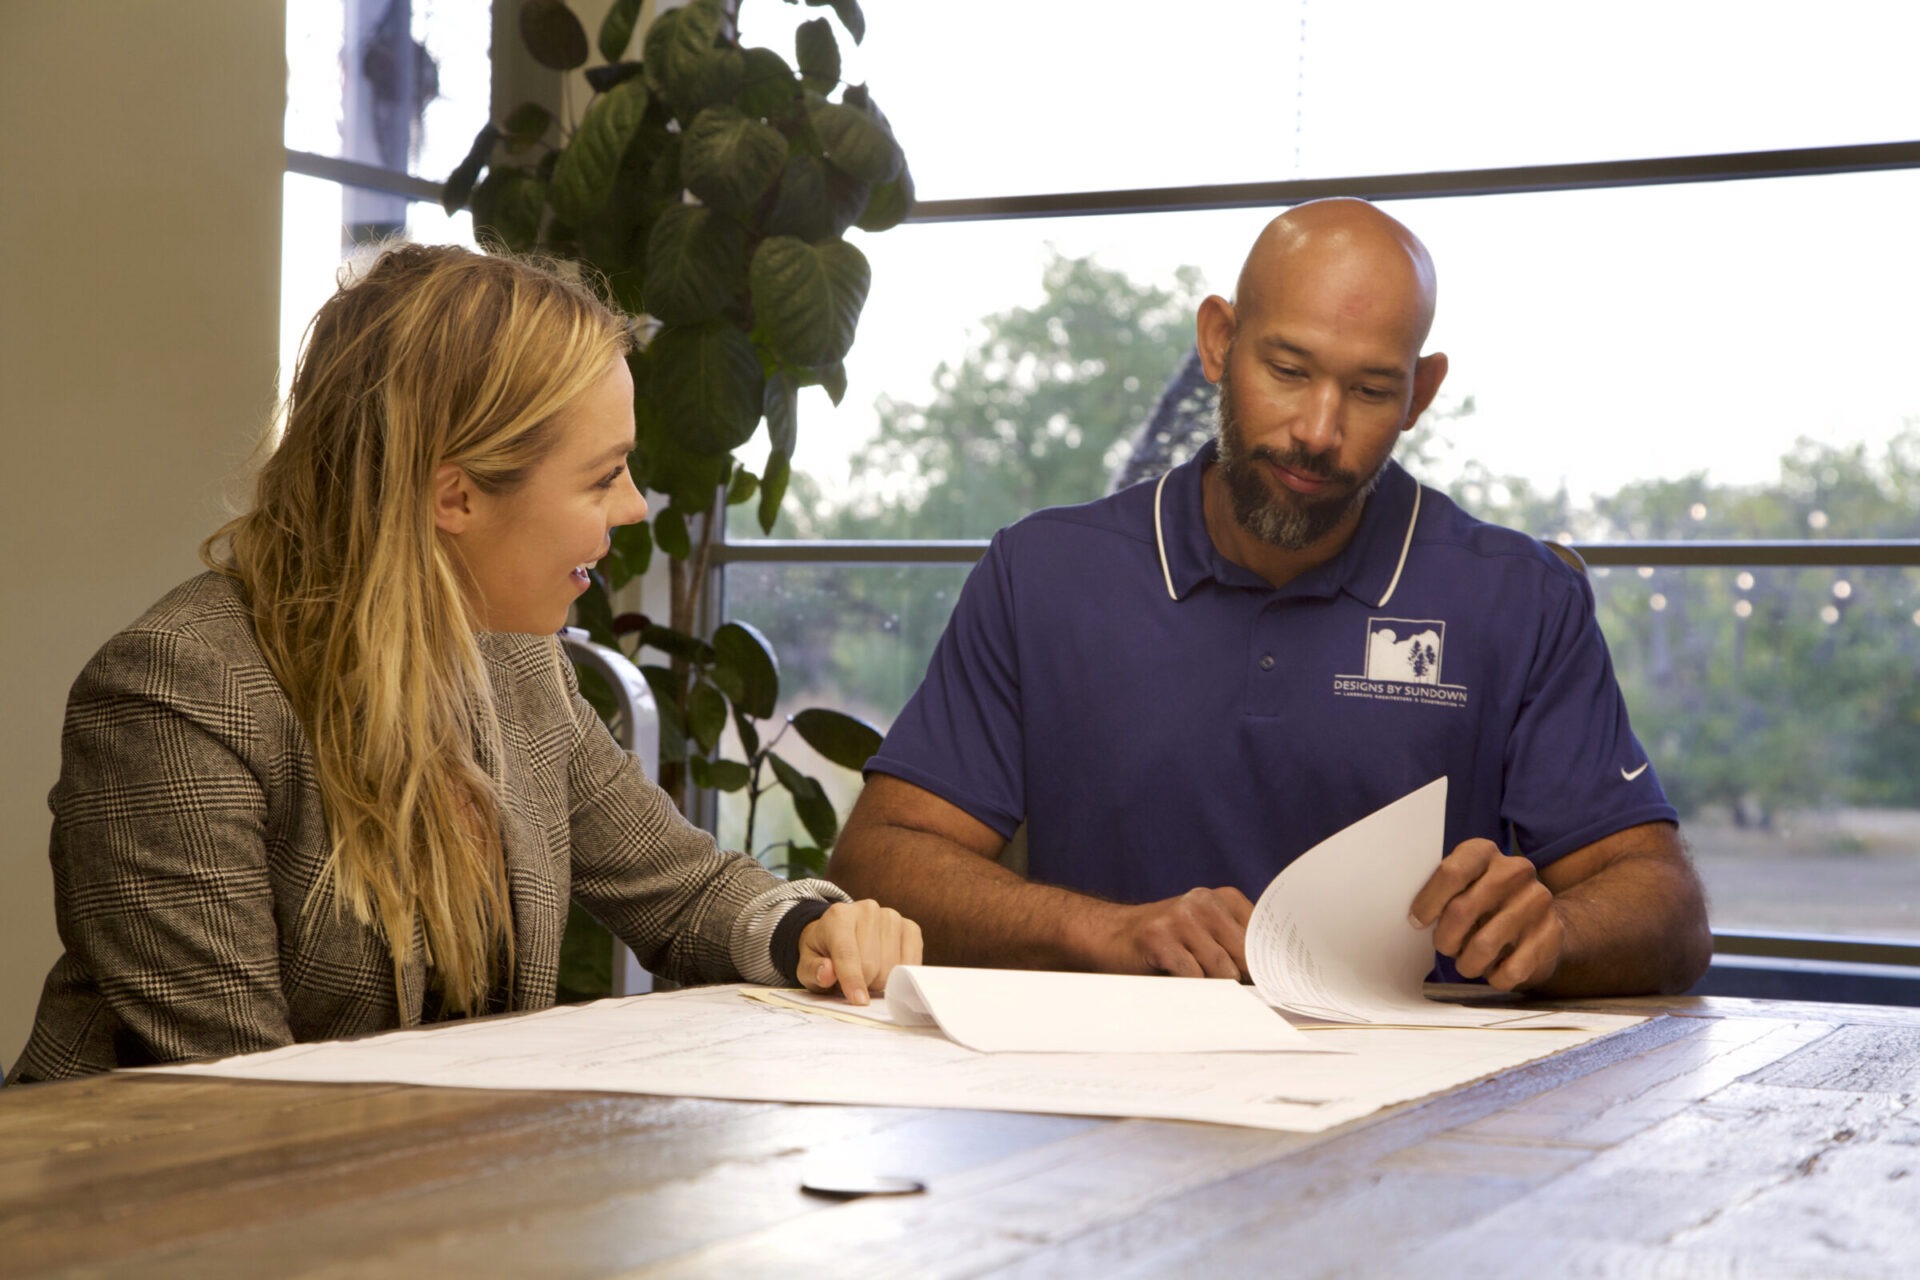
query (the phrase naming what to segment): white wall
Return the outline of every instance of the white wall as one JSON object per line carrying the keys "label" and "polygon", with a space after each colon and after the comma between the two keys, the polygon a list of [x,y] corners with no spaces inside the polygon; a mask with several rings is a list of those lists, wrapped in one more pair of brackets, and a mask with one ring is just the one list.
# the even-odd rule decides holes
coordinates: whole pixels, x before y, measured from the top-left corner
{"label": "white wall", "polygon": [[42,977],[59,952],[46,856],[46,794],[57,774],[59,727],[67,688],[95,647],[196,566],[197,542],[215,527],[271,405],[275,374],[285,70],[283,5],[275,0],[96,0],[59,4],[0,1],[0,235],[0,681],[0,1060],[11,1066],[25,1040]]}

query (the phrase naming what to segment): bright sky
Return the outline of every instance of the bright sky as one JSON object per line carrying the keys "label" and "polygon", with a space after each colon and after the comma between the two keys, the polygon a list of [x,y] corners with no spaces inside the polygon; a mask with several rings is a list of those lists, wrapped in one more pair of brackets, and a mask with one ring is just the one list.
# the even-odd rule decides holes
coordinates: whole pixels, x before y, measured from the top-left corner
{"label": "bright sky", "polygon": [[[865,45],[842,40],[847,80],[869,82],[907,151],[923,199],[1659,156],[1920,138],[1920,98],[1910,85],[1920,6],[1853,0],[1808,7],[1765,0],[1617,0],[1602,6],[1359,0],[1107,0],[1103,4],[974,0],[963,6],[868,0]],[[1458,427],[1458,455],[1583,494],[1641,477],[1707,470],[1717,482],[1766,481],[1796,437],[1879,442],[1919,415],[1920,253],[1913,248],[1920,174],[1881,175],[1397,204],[1391,209],[1427,240],[1441,271],[1441,305],[1432,345],[1453,357],[1446,399],[1474,396],[1478,412]],[[982,315],[1036,301],[1048,244],[1158,282],[1189,262],[1224,289],[1268,211],[911,226],[857,239],[875,270],[840,410],[816,392],[803,404],[798,465],[832,484],[873,429],[875,397],[925,398],[934,366],[959,358]],[[326,185],[289,178],[287,309],[292,337],[328,289],[339,208]],[[443,62],[445,101],[434,107],[418,172],[439,178],[458,160],[485,110],[484,82]],[[470,7],[415,0],[415,25],[439,51],[471,64]],[[745,37],[791,56],[793,26],[829,10],[744,0]],[[339,0],[295,0],[289,31],[338,29]],[[464,225],[417,208],[416,237],[464,236]],[[289,116],[289,145],[326,151],[297,132],[298,110]]]}

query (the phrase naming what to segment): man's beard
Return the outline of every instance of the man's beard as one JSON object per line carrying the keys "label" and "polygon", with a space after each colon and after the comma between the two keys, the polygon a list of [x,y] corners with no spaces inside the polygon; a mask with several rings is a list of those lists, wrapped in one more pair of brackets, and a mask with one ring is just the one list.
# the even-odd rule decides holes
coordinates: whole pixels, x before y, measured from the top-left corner
{"label": "man's beard", "polygon": [[[1366,478],[1337,467],[1331,453],[1313,454],[1298,446],[1283,454],[1264,446],[1248,450],[1235,407],[1229,378],[1222,374],[1217,401],[1218,443],[1217,465],[1227,485],[1235,518],[1242,527],[1265,544],[1289,551],[1302,551],[1326,536],[1364,503],[1378,484],[1386,459]],[[1326,497],[1312,500],[1277,484],[1266,472],[1266,464],[1278,465],[1299,473],[1334,482],[1336,489]]]}

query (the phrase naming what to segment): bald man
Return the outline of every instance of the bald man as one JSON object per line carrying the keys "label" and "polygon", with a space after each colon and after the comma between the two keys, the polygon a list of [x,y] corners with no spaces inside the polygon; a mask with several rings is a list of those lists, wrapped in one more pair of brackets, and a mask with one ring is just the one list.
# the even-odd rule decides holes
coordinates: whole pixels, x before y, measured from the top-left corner
{"label": "bald man", "polygon": [[[921,923],[928,963],[1243,977],[1249,901],[1292,859],[1343,827],[1439,776],[1449,777],[1446,854],[1409,908],[1410,927],[1434,926],[1438,976],[1560,996],[1684,991],[1704,972],[1711,950],[1702,892],[1677,834],[1676,817],[1629,726],[1585,580],[1532,538],[1476,521],[1390,461],[1394,445],[1434,400],[1448,369],[1444,354],[1422,354],[1437,300],[1432,260],[1408,229],[1363,201],[1333,200],[1299,206],[1268,224],[1248,256],[1232,301],[1208,297],[1196,321],[1205,374],[1219,385],[1219,437],[1167,476],[1086,506],[1043,511],[1001,532],[968,582],[923,683],[887,737],[832,859],[830,875],[856,896],[876,898]],[[1021,824],[1027,826],[1028,878],[995,862]]]}

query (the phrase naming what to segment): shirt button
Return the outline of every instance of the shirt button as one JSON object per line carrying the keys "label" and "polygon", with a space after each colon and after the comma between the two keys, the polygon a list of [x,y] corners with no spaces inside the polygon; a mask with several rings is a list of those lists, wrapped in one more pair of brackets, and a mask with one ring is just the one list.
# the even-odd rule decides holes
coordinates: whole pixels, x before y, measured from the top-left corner
{"label": "shirt button", "polygon": [[1260,669],[1264,671],[1269,671],[1273,669],[1275,665],[1275,658],[1270,654],[1262,656],[1259,662]]}

